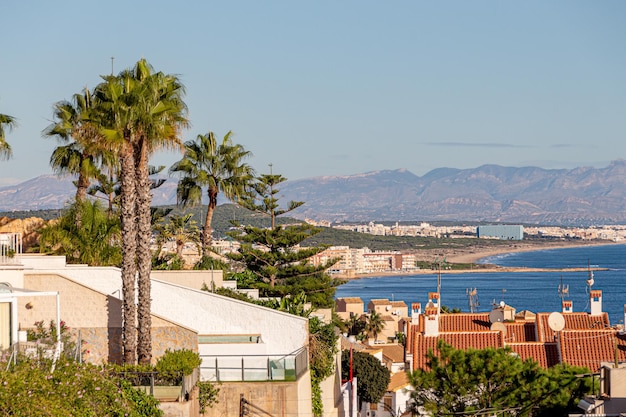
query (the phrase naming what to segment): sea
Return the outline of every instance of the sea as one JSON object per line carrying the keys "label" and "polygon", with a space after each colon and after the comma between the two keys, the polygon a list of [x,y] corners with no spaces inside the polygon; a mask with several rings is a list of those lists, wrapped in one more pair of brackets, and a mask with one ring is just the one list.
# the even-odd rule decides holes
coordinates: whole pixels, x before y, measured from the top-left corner
{"label": "sea", "polygon": [[[589,312],[588,266],[607,269],[593,272],[593,284],[591,288],[602,290],[603,311],[608,312],[611,325],[624,323],[624,306],[626,302],[626,245],[620,244],[607,245],[575,247],[503,254],[481,259],[476,263],[487,263],[510,267],[549,268],[586,268],[580,272],[550,271],[546,272],[476,272],[461,274],[441,274],[441,304],[451,308],[457,308],[464,312],[470,312],[470,298],[467,293],[476,290],[478,307],[474,311],[488,312],[502,301],[519,311],[546,312],[561,311],[562,297],[573,302],[573,312]],[[365,309],[370,299],[385,298],[395,301],[404,301],[410,309],[412,302],[419,302],[424,306],[428,300],[428,293],[437,290],[437,271],[431,274],[397,275],[364,278],[351,280],[337,288],[335,297],[359,297],[363,300]]]}

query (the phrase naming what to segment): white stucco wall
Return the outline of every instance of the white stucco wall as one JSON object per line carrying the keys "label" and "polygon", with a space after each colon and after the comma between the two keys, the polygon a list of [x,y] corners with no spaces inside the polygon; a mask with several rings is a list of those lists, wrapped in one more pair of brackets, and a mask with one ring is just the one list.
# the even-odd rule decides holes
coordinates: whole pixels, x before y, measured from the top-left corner
{"label": "white stucco wall", "polygon": [[[262,343],[254,344],[249,343],[241,344],[204,344],[199,346],[199,353],[214,355],[263,355],[288,354],[308,345],[308,319],[207,292],[153,279],[152,284],[152,313],[196,331],[201,335],[233,335],[260,334]],[[42,274],[48,273],[61,275],[95,290],[121,299],[121,272],[119,268],[107,267],[89,267],[82,265],[66,265],[63,257],[34,256],[29,258],[27,269],[23,272]]]}

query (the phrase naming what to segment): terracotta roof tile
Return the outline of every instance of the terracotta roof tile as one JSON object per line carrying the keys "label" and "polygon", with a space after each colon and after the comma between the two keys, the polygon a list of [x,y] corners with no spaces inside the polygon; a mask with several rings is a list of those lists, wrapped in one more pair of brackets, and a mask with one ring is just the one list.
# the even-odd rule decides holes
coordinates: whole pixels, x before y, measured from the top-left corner
{"label": "terracotta roof tile", "polygon": [[407,306],[405,302],[403,301],[392,301],[391,304],[392,307],[397,307],[406,308]]}
{"label": "terracotta roof tile", "polygon": [[491,331],[487,332],[463,332],[441,333],[437,336],[425,336],[419,332],[414,335],[413,346],[413,369],[423,368],[426,369],[426,354],[431,350],[435,352],[438,340],[441,339],[450,345],[457,349],[469,349],[467,348],[481,349],[489,347],[504,347],[502,332]]}
{"label": "terracotta roof tile", "polygon": [[532,359],[538,363],[541,367],[546,368],[553,366],[559,363],[558,347],[556,343],[527,342],[529,343],[507,343],[507,347],[511,348],[513,352],[517,353],[522,360]]}
{"label": "terracotta roof tile", "polygon": [[513,322],[506,322],[504,323],[507,329],[505,340],[508,343],[535,342],[536,340],[535,323],[527,321],[517,321]]}
{"label": "terracotta roof tile", "polygon": [[[571,330],[605,329],[610,327],[608,313],[604,312],[599,316],[591,316],[589,313],[581,312],[580,312],[562,314],[565,321],[564,331]],[[543,342],[554,342],[555,333],[548,325],[548,318],[551,313],[537,313],[537,327],[538,341]]]}
{"label": "terracotta roof tile", "polygon": [[460,332],[483,331],[490,331],[489,313],[458,313],[456,314],[440,314],[439,329],[442,332]]}
{"label": "terracotta roof tile", "polygon": [[563,362],[576,366],[583,366],[595,372],[600,368],[601,362],[612,362],[616,359],[621,362],[626,361],[626,343],[625,336],[612,329],[605,329],[601,330],[578,330],[564,331],[560,332],[560,342]]}
{"label": "terracotta roof tile", "polygon": [[374,305],[389,305],[390,303],[391,302],[387,299],[374,299],[370,300],[370,303]]}

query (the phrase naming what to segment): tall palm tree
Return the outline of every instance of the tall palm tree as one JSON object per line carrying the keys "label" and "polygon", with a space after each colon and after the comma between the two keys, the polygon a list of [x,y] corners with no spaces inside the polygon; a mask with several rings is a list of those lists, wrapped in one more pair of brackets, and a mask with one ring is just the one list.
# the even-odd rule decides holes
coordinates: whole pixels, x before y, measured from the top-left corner
{"label": "tall palm tree", "polygon": [[123,289],[127,288],[130,299],[134,301],[135,273],[137,277],[138,304],[136,312],[136,332],[129,328],[135,323],[134,306],[128,305],[125,292],[124,308],[129,308],[128,323],[124,330],[125,361],[133,363],[137,358],[140,363],[149,363],[152,355],[151,338],[150,278],[151,256],[150,248],[151,232],[151,215],[150,210],[152,182],[150,178],[149,157],[156,151],[168,148],[182,149],[181,130],[188,125],[187,108],[183,100],[184,88],[177,77],[154,71],[146,60],[142,59],[131,69],[123,71],[117,76],[107,76],[97,95],[102,101],[108,123],[102,133],[119,149],[121,194],[120,199],[124,256],[122,264]]}
{"label": "tall palm tree", "polygon": [[201,204],[203,188],[206,187],[209,201],[205,220],[202,230],[202,253],[205,257],[209,252],[212,240],[212,219],[217,203],[218,194],[222,192],[225,197],[232,201],[236,201],[246,193],[254,177],[254,169],[243,161],[251,156],[251,152],[245,150],[242,145],[231,143],[232,132],[229,131],[220,142],[211,131],[204,135],[198,135],[195,141],[185,141],[185,153],[182,159],[174,164],[170,169],[170,173],[177,174],[181,176],[177,189],[177,197],[178,203],[184,206],[192,206]]}
{"label": "tall palm tree", "polygon": [[14,117],[4,114],[0,114],[0,159],[9,159],[12,155],[12,150],[9,144],[6,142],[5,131],[9,131],[18,125]]}
{"label": "tall palm tree", "polygon": [[[49,137],[57,137],[64,145],[57,147],[50,158],[50,163],[54,171],[59,174],[68,174],[77,175],[76,185],[77,189],[75,199],[79,207],[85,200],[92,179],[97,178],[100,174],[100,165],[105,164],[115,164],[112,152],[107,152],[103,145],[103,139],[100,133],[98,124],[94,122],[89,113],[93,111],[92,93],[86,88],[82,94],[74,94],[72,101],[61,101],[56,103],[54,107],[54,122],[43,131],[43,135]],[[80,216],[77,216],[78,224],[80,226]]]}

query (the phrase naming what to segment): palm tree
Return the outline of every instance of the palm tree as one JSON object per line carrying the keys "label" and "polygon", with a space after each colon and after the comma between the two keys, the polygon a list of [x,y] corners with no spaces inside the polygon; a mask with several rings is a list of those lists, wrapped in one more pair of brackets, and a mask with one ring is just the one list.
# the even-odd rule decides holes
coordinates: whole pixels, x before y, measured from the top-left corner
{"label": "palm tree", "polygon": [[[79,204],[75,202],[65,214],[55,223],[47,226],[42,230],[40,238],[40,252],[65,255],[69,263],[82,263],[94,266],[120,265],[121,255],[119,237],[119,220],[108,216],[98,202],[85,201]],[[81,227],[77,227],[75,219],[79,212],[82,219]]]}
{"label": "palm tree", "polygon": [[[86,88],[83,93],[74,95],[72,101],[61,101],[56,103],[54,107],[54,122],[43,131],[43,135],[49,137],[57,137],[64,145],[57,147],[50,158],[50,163],[54,171],[59,174],[69,174],[78,176],[76,183],[77,190],[75,199],[79,206],[85,201],[91,180],[101,175],[99,167],[103,164],[111,165],[115,163],[112,152],[107,152],[103,147],[103,139],[99,131],[99,126],[90,117],[89,112],[93,111],[92,93]],[[80,225],[80,217],[77,217],[77,225]]]}
{"label": "palm tree", "polygon": [[198,243],[198,229],[194,220],[192,220],[193,214],[190,213],[182,216],[172,215],[169,219],[169,224],[166,226],[171,237],[175,239],[177,256],[182,259],[183,255],[183,251],[185,244],[190,242],[194,243]]}
{"label": "palm tree", "polygon": [[12,155],[12,151],[10,145],[6,142],[5,135],[5,129],[8,131],[17,126],[15,118],[11,116],[3,114],[0,114],[0,159],[9,159]]}
{"label": "palm tree", "polygon": [[367,319],[366,330],[370,333],[374,335],[375,341],[377,341],[377,337],[380,332],[384,329],[385,325],[380,314],[373,310]]}
{"label": "palm tree", "polygon": [[222,192],[226,198],[232,201],[236,201],[247,192],[254,175],[254,169],[242,161],[251,156],[250,152],[245,150],[242,145],[232,143],[230,130],[219,143],[213,132],[202,135],[198,135],[195,141],[185,141],[185,152],[184,157],[170,168],[170,172],[181,176],[177,189],[177,197],[178,203],[184,206],[194,206],[202,203],[202,190],[206,187],[209,200],[204,226],[202,228],[202,256],[207,256],[211,245],[212,237],[212,219],[217,203],[218,194]]}
{"label": "palm tree", "polygon": [[[181,130],[188,125],[186,105],[183,101],[184,89],[177,77],[154,71],[146,60],[142,59],[131,69],[123,71],[117,76],[103,76],[105,82],[98,87],[96,95],[102,102],[102,107],[107,125],[102,131],[112,145],[119,149],[121,194],[120,199],[124,257],[122,268],[125,313],[124,344],[124,361],[133,364],[137,358],[140,363],[149,363],[152,355],[151,338],[150,281],[151,254],[150,250],[151,232],[151,215],[150,210],[152,182],[149,177],[150,171],[148,162],[150,155],[161,149],[172,148],[182,149]],[[138,304],[137,311],[128,299],[134,301],[135,274],[137,274]],[[137,324],[135,329],[135,315]]]}

